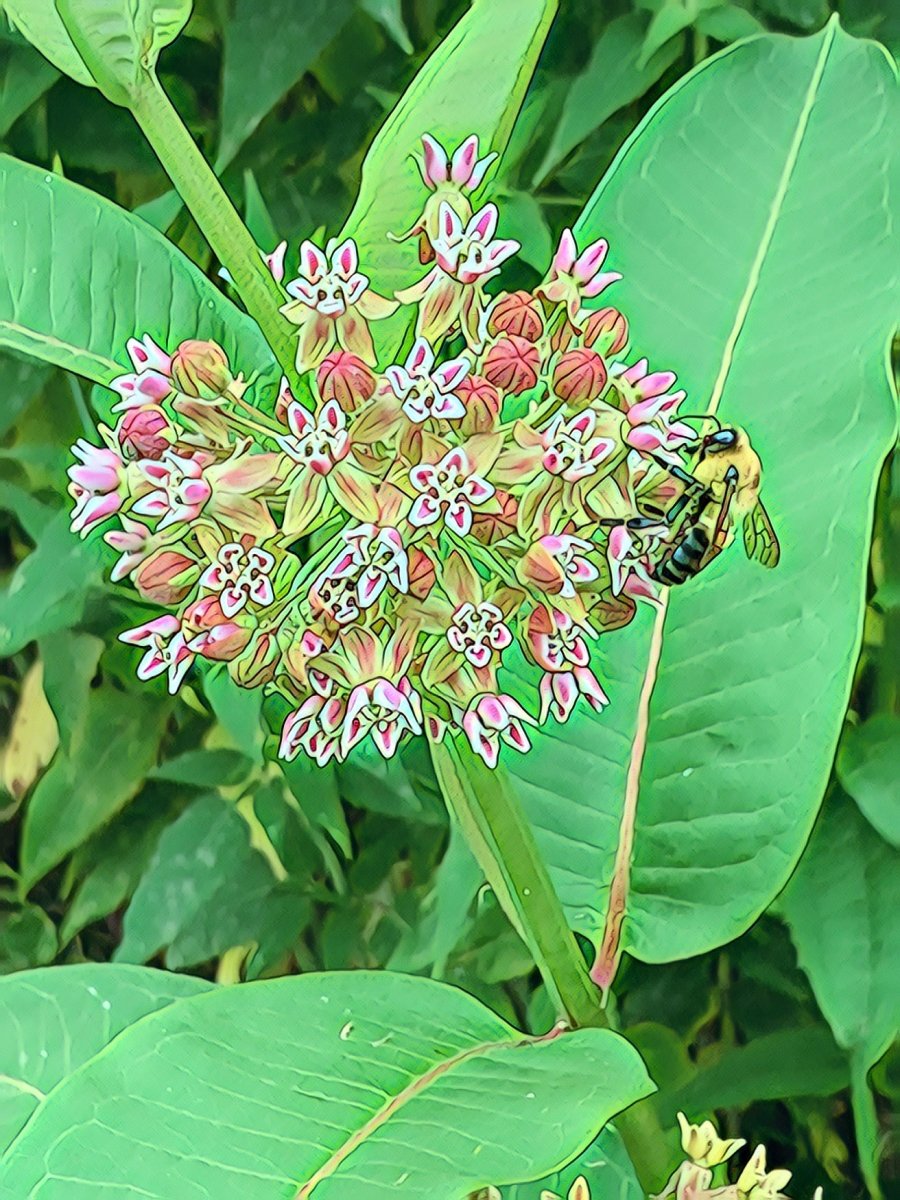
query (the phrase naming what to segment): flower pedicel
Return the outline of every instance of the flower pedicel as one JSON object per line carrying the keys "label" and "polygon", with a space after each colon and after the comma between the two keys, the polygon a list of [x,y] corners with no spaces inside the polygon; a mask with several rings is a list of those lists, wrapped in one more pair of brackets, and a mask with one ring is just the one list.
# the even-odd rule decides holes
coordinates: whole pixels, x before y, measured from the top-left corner
{"label": "flower pedicel", "polygon": [[[101,430],[104,446],[77,443],[70,473],[74,531],[84,536],[104,526],[104,540],[119,553],[111,576],[165,611],[119,636],[143,651],[137,670],[142,680],[162,676],[174,693],[199,661],[223,662],[237,684],[277,692],[287,707],[278,751],[287,760],[303,753],[321,764],[341,759],[366,739],[389,758],[406,735],[462,736],[491,768],[504,748],[525,754],[543,722],[566,722],[579,709],[599,711],[609,702],[597,676],[603,636],[629,622],[638,602],[658,602],[654,569],[673,544],[664,515],[686,490],[668,466],[688,469],[698,435],[675,414],[684,395],[670,371],[651,371],[646,358],[628,354],[628,321],[615,307],[589,308],[621,275],[605,268],[610,249],[604,239],[580,248],[566,229],[545,278],[533,291],[489,295],[485,287],[520,246],[498,234],[503,220],[496,204],[471,205],[494,155],[481,157],[474,135],[450,153],[425,134],[420,169],[429,195],[413,228],[425,274],[391,300],[374,292],[352,239],[300,246],[300,274],[286,283],[283,313],[298,326],[297,365],[315,400],[310,411],[282,384],[272,417],[244,398],[248,387],[216,344],[192,340],[164,349],[146,335],[127,342],[133,370],[114,379],[118,424]],[[401,304],[415,305],[413,348],[395,360],[377,361],[369,321],[391,318]],[[267,260],[279,285],[285,275],[283,243]]]}

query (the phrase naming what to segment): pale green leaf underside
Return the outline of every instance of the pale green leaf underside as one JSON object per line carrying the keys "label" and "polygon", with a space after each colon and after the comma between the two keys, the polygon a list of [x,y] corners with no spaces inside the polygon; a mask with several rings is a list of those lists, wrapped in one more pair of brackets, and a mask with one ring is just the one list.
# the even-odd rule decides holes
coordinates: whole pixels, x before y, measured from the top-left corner
{"label": "pale green leaf underside", "polygon": [[0,242],[0,347],[65,368],[102,385],[129,368],[125,344],[130,335],[148,333],[167,348],[188,337],[211,338],[223,344],[234,366],[247,374],[270,367],[272,356],[255,323],[245,316],[172,245],[146,223],[99,196],[56,175],[0,155],[0,211],[3,215],[3,236]]}
{"label": "pale green leaf underside", "polygon": [[528,1042],[473,998],[434,981],[386,973],[350,972],[285,978],[225,989],[179,1003],[136,1024],[54,1092],[0,1162],[0,1190],[25,1200],[92,1200],[104,1193],[125,1198],[283,1200],[296,1195],[324,1200],[395,1200],[398,1195],[454,1200],[483,1185],[546,1175],[580,1152],[605,1120],[651,1087],[636,1052],[621,1038],[607,1031],[583,1030],[540,1043]]}
{"label": "pale green leaf underside", "polygon": [[23,972],[0,979],[0,1106],[0,1154],[7,1147],[51,1089],[104,1047],[122,1030],[141,1017],[176,1000],[207,990],[212,986],[203,980],[136,967],[113,967],[96,963]]}
{"label": "pale green leaf underside", "polygon": [[[895,75],[880,47],[850,38],[834,25],[813,39],[768,37],[741,44],[708,61],[665,97],[622,153],[580,220],[579,242],[609,236],[611,265],[626,278],[603,298],[628,312],[635,344],[658,367],[673,367],[688,390],[687,412],[703,411],[719,382],[721,419],[747,425],[764,462],[765,498],[783,544],[782,563],[774,572],[747,562],[737,544],[695,582],[671,594],[640,779],[633,863],[624,927],[623,947],[643,960],[664,961],[694,954],[738,936],[782,887],[806,840],[828,776],[858,648],[875,476],[895,431],[895,409],[885,370],[885,347],[898,310],[900,253],[888,189],[897,187],[898,95]],[[602,929],[654,619],[645,607],[628,633],[600,641],[597,663],[613,702],[605,712],[541,734],[533,753],[510,764],[572,923],[597,941]]]}

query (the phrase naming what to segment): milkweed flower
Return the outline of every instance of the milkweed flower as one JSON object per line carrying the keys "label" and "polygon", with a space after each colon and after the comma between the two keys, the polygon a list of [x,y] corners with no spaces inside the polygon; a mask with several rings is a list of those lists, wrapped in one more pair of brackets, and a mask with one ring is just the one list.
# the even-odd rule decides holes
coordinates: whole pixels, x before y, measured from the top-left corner
{"label": "milkweed flower", "polygon": [[[581,249],[566,229],[541,284],[506,292],[499,277],[520,244],[502,235],[502,211],[492,199],[472,208],[495,155],[483,152],[474,133],[447,147],[425,131],[418,163],[425,193],[414,233],[424,274],[410,261],[409,284],[390,301],[375,293],[353,238],[301,242],[298,275],[286,281],[283,314],[296,326],[299,388],[273,385],[256,363],[232,364],[223,348],[186,328],[178,345],[162,347],[145,333],[127,340],[128,370],[111,381],[120,415],[114,429],[100,427],[101,445],[78,441],[69,470],[73,530],[83,536],[102,525],[113,580],[129,586],[158,613],[119,637],[140,651],[137,673],[176,691],[191,668],[201,679],[214,663],[242,688],[264,688],[282,759],[304,755],[320,766],[372,752],[391,759],[411,737],[451,738],[493,768],[503,753],[526,753],[549,722],[599,719],[616,694],[602,683],[605,638],[633,619],[637,600],[659,601],[657,575],[692,518],[690,477],[697,438],[676,413],[685,396],[672,371],[651,371],[647,357],[631,353],[629,320],[617,309],[590,306],[620,276],[607,268],[608,244],[598,236]],[[716,1151],[704,1127],[689,1127],[690,1161],[677,1200],[704,1183]],[[775,1200],[782,1180],[761,1163],[747,1188],[752,1200]],[[399,300],[409,307],[392,322],[380,361],[368,323],[396,312]],[[278,285],[285,284],[285,242],[264,259]]]}
{"label": "milkweed flower", "polygon": [[300,329],[296,360],[298,373],[314,368],[338,347],[357,355],[366,362],[375,362],[375,355],[367,321],[382,319],[392,314],[397,307],[396,302],[381,297],[369,288],[369,278],[359,270],[358,253],[355,241],[348,238],[339,244],[332,238],[323,251],[308,239],[300,246],[300,274],[285,286],[291,298],[280,311]]}

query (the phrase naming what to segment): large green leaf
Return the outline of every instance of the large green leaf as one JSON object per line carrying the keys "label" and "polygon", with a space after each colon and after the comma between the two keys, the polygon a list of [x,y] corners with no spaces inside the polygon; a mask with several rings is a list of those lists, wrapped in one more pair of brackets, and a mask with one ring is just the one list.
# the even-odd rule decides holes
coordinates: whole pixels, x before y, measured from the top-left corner
{"label": "large green leaf", "polygon": [[558,0],[475,0],[468,11],[425,63],[373,142],[363,164],[360,191],[343,233],[357,238],[362,263],[376,291],[388,296],[413,282],[423,271],[410,244],[389,241],[388,235],[406,232],[421,211],[427,192],[411,154],[421,151],[421,134],[430,133],[452,152],[472,132],[479,134],[483,151],[504,149],[556,8]]}
{"label": "large green leaf", "polygon": [[148,333],[166,347],[190,337],[210,338],[222,344],[236,368],[248,374],[271,366],[272,354],[254,322],[244,315],[170,243],[147,224],[108,201],[60,177],[0,155],[0,207],[4,216],[4,234],[0,248],[0,346],[65,368],[102,385],[129,367],[124,345],[131,335]]}
{"label": "large green leaf", "polygon": [[504,1200],[546,1200],[547,1192],[561,1200],[567,1196],[572,1185],[579,1176],[587,1180],[590,1197],[600,1200],[644,1200],[645,1192],[637,1178],[632,1164],[619,1136],[614,1129],[608,1128],[574,1161],[540,1181],[518,1184],[503,1190]]}
{"label": "large green leaf", "polygon": [[489,1183],[503,1184],[555,1171],[587,1145],[603,1123],[651,1086],[638,1056],[625,1040],[608,1031],[584,1030],[544,1039],[526,1038],[463,992],[432,981],[393,974],[357,971],[330,975],[306,975],[232,987],[181,1002],[138,1023],[55,1090],[0,1163],[0,1192],[25,1199],[88,1200],[104,1190],[127,1197],[240,1196],[245,1200],[298,1198],[380,1200],[402,1188],[407,1195],[453,1200]]}
{"label": "large green leaf", "polygon": [[895,72],[879,46],[849,38],[835,23],[807,41],[767,36],[731,48],[701,66],[663,98],[627,145],[578,222],[579,242],[609,236],[612,266],[626,277],[602,302],[616,302],[630,317],[635,345],[658,367],[673,367],[688,390],[687,413],[717,407],[721,420],[747,425],[764,462],[764,496],[783,543],[782,563],[772,572],[746,560],[738,543],[692,583],[671,591],[659,616],[644,605],[631,629],[600,644],[597,660],[613,702],[602,716],[579,715],[569,725],[543,733],[531,755],[510,764],[573,925],[596,941],[609,934],[598,977],[607,979],[619,949],[648,961],[667,961],[703,951],[738,936],[782,887],[809,833],[829,773],[859,645],[875,477],[895,430],[895,404],[885,373],[885,347],[897,313],[896,196],[899,107]]}
{"label": "large green leaf", "polygon": [[5,1150],[50,1091],[136,1020],[179,999],[208,990],[213,986],[203,980],[137,967],[81,964],[72,966],[38,969],[0,979],[0,1027],[5,1032],[0,1042],[0,1153]]}

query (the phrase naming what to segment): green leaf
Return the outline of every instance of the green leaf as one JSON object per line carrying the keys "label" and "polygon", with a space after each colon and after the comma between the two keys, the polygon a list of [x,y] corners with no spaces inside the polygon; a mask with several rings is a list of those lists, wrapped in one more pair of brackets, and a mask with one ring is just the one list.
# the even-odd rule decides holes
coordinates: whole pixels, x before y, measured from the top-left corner
{"label": "green leaf", "polygon": [[614,1129],[608,1127],[581,1155],[568,1165],[537,1182],[512,1186],[502,1190],[503,1200],[545,1200],[544,1193],[549,1192],[558,1197],[565,1198],[575,1180],[581,1175],[587,1180],[590,1196],[600,1200],[644,1200],[645,1193],[638,1180],[622,1141]]}
{"label": "green leaf", "polygon": [[783,544],[782,562],[772,572],[745,560],[739,542],[692,582],[672,590],[659,617],[643,605],[627,635],[610,638],[598,664],[612,702],[601,716],[577,714],[566,726],[543,731],[531,754],[508,762],[573,926],[597,942],[609,931],[602,973],[608,978],[619,949],[653,963],[694,955],[741,934],[783,885],[804,846],[828,777],[860,641],[875,478],[895,431],[896,411],[885,369],[885,347],[896,319],[895,255],[886,180],[896,180],[898,93],[895,73],[877,45],[854,41],[833,24],[813,39],[762,38],[737,45],[706,62],[663,98],[624,149],[577,224],[579,244],[608,236],[611,264],[625,279],[602,298],[627,312],[635,342],[656,366],[676,369],[688,393],[685,412],[718,406],[720,420],[747,425],[764,464],[763,494]]}
{"label": "green leaf", "polygon": [[[543,1176],[577,1155],[616,1112],[651,1089],[637,1053],[618,1035],[590,1028],[543,1039],[526,1038],[463,992],[432,981],[382,972],[355,971],[330,975],[310,974],[227,988],[182,1002],[142,1020],[55,1090],[10,1149],[0,1167],[0,1188],[22,1198],[40,1190],[42,1200],[78,1200],[105,1190],[168,1200],[175,1195],[241,1196],[245,1200],[343,1197],[376,1200],[403,1186],[410,1195],[453,1200],[483,1186]],[[491,1096],[489,1115],[478,1101]]]}
{"label": "green leaf", "polygon": [[83,84],[97,86],[114,103],[127,105],[130,94],[146,72],[154,69],[160,50],[174,40],[188,19],[192,5],[192,0],[71,0],[6,0],[5,7],[14,25],[59,69]]}
{"label": "green leaf", "polygon": [[21,872],[26,890],[116,814],[133,798],[157,757],[160,742],[171,705],[170,699],[157,697],[151,689],[126,693],[109,686],[92,691],[80,727],[74,732],[68,754],[61,747],[28,802],[22,837]]}
{"label": "green leaf", "polygon": [[0,1025],[5,1031],[0,1043],[0,1154],[9,1146],[28,1118],[56,1085],[105,1047],[116,1035],[140,1018],[182,998],[212,989],[207,981],[141,968],[92,964],[81,964],[26,972],[0,980]]}
{"label": "green leaf", "polygon": [[842,738],[836,766],[838,778],[843,788],[856,802],[862,812],[876,830],[895,847],[900,847],[900,794],[897,765],[900,761],[900,717],[887,713],[875,715],[859,727],[847,727]]}
{"label": "green leaf", "polygon": [[300,932],[306,902],[298,906],[290,892],[276,890],[277,881],[263,855],[251,846],[249,826],[234,806],[217,795],[199,797],[161,836],[148,867],[125,914],[123,939],[115,954],[116,962],[145,962],[166,947],[166,964],[174,970],[206,961],[237,945],[262,939],[272,926],[283,928],[290,919],[296,921],[286,932]]}
{"label": "green leaf", "polygon": [[[0,907],[0,975],[21,971],[27,968],[41,966],[52,961],[57,952],[57,939],[55,926],[47,914],[38,906],[27,903],[9,910]],[[2,1079],[0,1079],[0,1103],[2,1103]],[[2,1128],[2,1108],[0,1108],[0,1128]]]}
{"label": "green leaf", "polygon": [[19,117],[50,88],[58,77],[58,72],[49,62],[30,47],[3,42],[0,46],[0,137],[4,137]]}
{"label": "green leaf", "polygon": [[900,1028],[900,929],[896,917],[900,907],[900,855],[874,832],[851,801],[838,791],[830,796],[815,827],[807,849],[779,902],[779,909],[788,921],[801,966],[806,971],[819,1005],[838,1043],[847,1050],[857,1052],[868,1068],[883,1053]]}
{"label": "green leaf", "polygon": [[40,652],[43,665],[43,685],[45,694],[56,719],[61,746],[67,753],[71,748],[72,738],[83,723],[85,709],[89,696],[90,688],[104,645],[101,639],[86,633],[62,630],[41,639]]}
{"label": "green leaf", "polygon": [[724,43],[729,43],[742,38],[765,32],[765,27],[751,12],[737,4],[723,4],[699,15],[696,22],[696,29],[704,35]]}
{"label": "green leaf", "polygon": [[360,7],[366,11],[373,19],[379,22],[403,52],[407,55],[412,55],[414,51],[404,19],[402,8],[402,0],[359,0]]}
{"label": "green leaf", "polygon": [[477,0],[422,67],[370,147],[363,164],[360,191],[343,233],[357,239],[361,261],[376,292],[390,297],[398,289],[411,284],[422,272],[410,243],[396,244],[387,237],[408,230],[422,209],[427,193],[411,153],[420,149],[420,136],[427,131],[451,151],[473,132],[479,135],[482,151],[503,152],[556,7],[556,0]]}
{"label": "green leaf", "polygon": [[250,769],[250,764],[246,756],[238,750],[222,748],[189,750],[182,754],[166,760],[151,771],[149,777],[153,779],[178,783],[205,789],[222,788],[233,786],[245,779]]}
{"label": "green leaf", "polygon": [[231,160],[262,119],[304,74],[329,42],[336,36],[353,12],[353,0],[251,0],[236,0],[231,18],[225,25],[221,117],[221,136],[218,158],[220,164]]}
{"label": "green leaf", "polygon": [[0,263],[0,344],[24,355],[57,365],[102,385],[129,368],[124,346],[130,335],[148,333],[168,348],[187,337],[209,338],[222,344],[234,366],[248,374],[271,367],[273,357],[256,324],[243,314],[178,251],[149,225],[108,201],[60,177],[0,155],[0,203],[5,221]]}
{"label": "green leaf", "polygon": [[646,17],[638,13],[630,13],[614,19],[608,24],[595,44],[589,61],[582,74],[575,79],[568,90],[559,119],[542,163],[533,180],[535,186],[539,185],[570,152],[617,111],[644,95],[673,64],[683,50],[683,39],[674,39],[654,53],[646,63],[638,64],[646,25]]}
{"label": "green leaf", "polygon": [[18,651],[34,639],[56,632],[78,622],[89,592],[101,586],[100,551],[97,545],[78,540],[70,531],[68,514],[58,512],[39,535],[36,547],[17,567],[5,591],[0,594],[0,655],[7,656]]}
{"label": "green leaf", "polygon": [[262,762],[263,731],[261,709],[263,698],[261,689],[240,688],[222,666],[209,671],[204,678],[204,692],[217,719],[237,749],[252,762]]}

